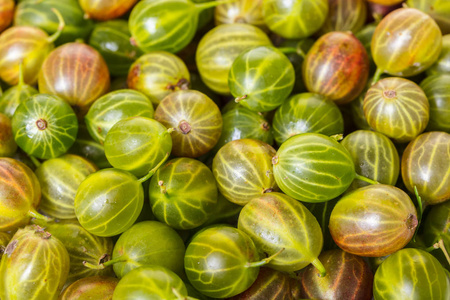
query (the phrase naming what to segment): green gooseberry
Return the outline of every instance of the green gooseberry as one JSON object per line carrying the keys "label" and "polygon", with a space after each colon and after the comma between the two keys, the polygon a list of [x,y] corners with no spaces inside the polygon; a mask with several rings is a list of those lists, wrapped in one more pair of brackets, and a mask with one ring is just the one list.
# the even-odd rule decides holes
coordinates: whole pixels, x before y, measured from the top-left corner
{"label": "green gooseberry", "polygon": [[207,221],[214,209],[217,202],[218,194],[217,187],[214,176],[209,168],[201,162],[190,158],[178,158],[169,161],[159,169],[151,179],[149,187],[149,195],[153,213],[156,218],[173,228],[185,230],[198,227]]}
{"label": "green gooseberry", "polygon": [[242,139],[229,142],[222,147],[217,153],[213,161],[212,170],[217,182],[218,189],[223,196],[230,201],[240,205],[244,205],[253,198],[273,191],[277,189],[277,185],[273,174],[272,159],[276,153],[275,149],[269,145],[261,141],[249,139]]}
{"label": "green gooseberry", "polygon": [[304,133],[292,137],[282,144],[273,159],[273,172],[277,184],[283,192],[295,199],[306,202],[322,202],[330,200],[344,193],[351,184],[355,178],[363,180],[371,183],[377,183],[356,173],[354,164],[351,156],[344,146],[338,143],[335,139],[321,134],[313,133]]}
{"label": "green gooseberry", "polygon": [[35,173],[38,178],[41,188],[42,196],[41,203],[39,207],[46,215],[60,219],[71,219],[76,218],[74,207],[74,200],[79,184],[89,175],[97,171],[97,167],[89,161],[79,156],[71,154],[66,154],[62,156],[44,161],[36,170]]}
{"label": "green gooseberry", "polygon": [[[393,142],[388,138],[382,134],[377,132],[365,130],[359,130],[353,132],[345,137],[341,143],[347,150],[350,154],[354,163],[356,173],[381,183],[391,185],[395,185],[397,181],[400,169],[400,158]],[[352,184],[353,189],[368,185],[368,183],[360,180],[354,180]]]}
{"label": "green gooseberry", "polygon": [[427,131],[442,131],[450,133],[450,84],[449,86],[450,78],[450,71],[449,74],[438,74],[426,77],[420,84],[420,86],[427,97],[430,106],[429,109],[430,116],[428,124],[426,128]]}
{"label": "green gooseberry", "polygon": [[328,100],[322,95],[311,93],[303,93],[292,96],[277,109],[273,121],[273,131],[276,142],[279,146],[292,136],[303,133],[312,132],[323,134],[329,136],[343,134],[344,130],[344,122],[342,114],[336,104],[332,101]]}
{"label": "green gooseberry", "polygon": [[126,171],[115,169],[103,169],[90,175],[80,184],[74,201],[75,213],[79,222],[86,230],[95,235],[104,237],[113,236],[121,233],[131,227],[138,217],[143,207],[144,195],[143,188],[140,181],[132,174]]}
{"label": "green gooseberry", "polygon": [[112,300],[130,300],[141,299],[166,300],[187,299],[187,290],[182,280],[174,273],[168,269],[160,266],[145,266],[133,270],[120,280],[114,291]]}
{"label": "green gooseberry", "polygon": [[121,20],[112,20],[96,24],[89,38],[89,45],[96,49],[102,56],[104,59],[112,76],[122,76],[127,75],[131,65],[138,57],[142,55],[142,51],[137,47],[130,43],[131,34],[128,28],[128,24],[126,20]]}
{"label": "green gooseberry", "polygon": [[17,145],[14,139],[11,122],[10,118],[5,115],[6,114],[0,113],[0,157],[9,157],[13,155],[16,151],[17,149]]}
{"label": "green gooseberry", "polygon": [[15,140],[19,147],[29,155],[42,159],[48,159],[57,157],[67,152],[75,141],[78,129],[78,124],[77,117],[69,104],[57,96],[46,94],[36,94],[20,104],[17,108],[12,119],[12,127]]}
{"label": "green gooseberry", "polygon": [[377,270],[374,277],[374,285],[373,287],[375,300],[402,299],[422,299],[445,300],[450,298],[450,281],[444,269],[437,260],[431,254],[419,249],[410,248],[406,248],[398,251],[388,257],[380,266]]}
{"label": "green gooseberry", "polygon": [[324,276],[326,272],[318,257],[322,249],[323,243],[322,231],[319,224],[316,219],[302,203],[286,195],[274,192],[253,199],[245,205],[240,213],[238,221],[238,228],[244,232],[252,239],[259,251],[272,255],[283,249],[285,250],[279,254],[270,261],[267,266],[280,271],[291,272],[299,270],[312,263],[321,273]]}
{"label": "green gooseberry", "polygon": [[424,233],[423,235],[425,244],[428,246],[433,246],[434,248],[436,244],[441,250],[436,250],[431,252],[432,255],[436,257],[447,270],[450,270],[450,264],[447,260],[445,254],[446,250],[450,249],[450,201],[446,201],[446,202],[433,206],[427,215],[423,224]]}
{"label": "green gooseberry", "polygon": [[253,284],[258,275],[259,267],[265,265],[270,261],[271,257],[259,261],[259,254],[255,245],[248,235],[239,229],[223,225],[219,225],[202,230],[195,235],[186,250],[186,254],[184,260],[186,274],[192,286],[206,296],[217,298],[226,298],[231,297],[243,292]]}
{"label": "green gooseberry", "polygon": [[154,110],[152,103],[145,95],[137,91],[126,89],[122,89],[107,94],[96,100],[90,108],[85,117],[86,126],[93,139],[101,144],[103,144],[107,134],[113,125],[119,121],[129,117],[140,116],[148,118],[153,118]]}
{"label": "green gooseberry", "polygon": [[440,54],[437,60],[431,67],[426,70],[427,75],[445,74],[450,73],[450,34],[447,34],[442,37],[442,49]]}
{"label": "green gooseberry", "polygon": [[116,287],[120,279],[104,276],[92,276],[80,279],[68,286],[61,294],[58,299],[61,300],[82,300],[105,299],[112,299],[113,294]]}
{"label": "green gooseberry", "polygon": [[70,257],[70,269],[66,284],[69,284],[83,278],[93,276],[112,276],[113,272],[112,268],[98,269],[93,269],[86,267],[86,265],[93,264],[100,264],[110,259],[113,251],[113,242],[111,238],[97,236],[90,233],[75,220],[61,220],[63,221],[49,223],[45,226],[47,231],[63,243]]}
{"label": "green gooseberry", "polygon": [[273,47],[261,46],[241,53],[234,61],[229,74],[228,82],[231,93],[236,99],[235,101],[252,110],[258,112],[264,112],[273,110],[282,104],[287,98],[293,89],[295,81],[295,73],[294,68],[288,58],[279,50]]}
{"label": "green gooseberry", "polygon": [[130,117],[117,122],[107,133],[104,144],[106,157],[113,167],[131,172],[137,176],[141,176],[145,175],[154,168],[156,168],[166,160],[171,152],[172,148],[172,139],[170,135],[171,130],[167,130],[162,124],[155,120],[143,117]]}
{"label": "green gooseberry", "polygon": [[0,269],[0,299],[56,299],[61,291],[66,281],[69,271],[69,255],[62,242],[40,227],[36,225],[31,225],[17,231],[6,248],[1,260]]}
{"label": "green gooseberry", "polygon": [[135,224],[125,232],[121,234],[114,247],[111,260],[97,264],[88,264],[87,266],[93,269],[103,269],[112,265],[115,273],[118,278],[122,278],[136,268],[147,266],[158,266],[166,268],[181,276],[183,272],[183,262],[185,251],[185,246],[183,241],[176,231],[167,225],[157,221],[143,221]]}
{"label": "green gooseberry", "polygon": [[199,19],[199,15],[203,10],[235,0],[229,0],[215,1],[203,3],[195,3],[190,0],[145,0],[139,2],[133,9],[130,15],[129,22],[129,28],[133,39],[137,46],[145,52],[159,51],[163,50],[173,53],[179,52],[191,42],[196,32]]}

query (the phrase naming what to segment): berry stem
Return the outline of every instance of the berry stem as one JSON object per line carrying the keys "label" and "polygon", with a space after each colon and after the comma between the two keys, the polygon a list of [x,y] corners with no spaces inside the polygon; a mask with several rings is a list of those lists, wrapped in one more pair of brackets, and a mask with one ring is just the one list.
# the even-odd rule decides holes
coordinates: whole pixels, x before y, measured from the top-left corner
{"label": "berry stem", "polygon": [[370,184],[378,184],[380,183],[376,181],[366,177],[358,174],[356,172],[355,179],[356,179],[364,181]]}
{"label": "berry stem", "polygon": [[322,263],[321,262],[317,257],[316,259],[314,259],[311,263],[320,273],[321,278],[326,276],[326,270]]}
{"label": "berry stem", "polygon": [[143,177],[139,179],[138,178],[138,182],[142,183],[151,178],[162,165],[168,158],[169,157],[169,153],[166,153],[165,157],[152,169],[148,172],[148,174]]}
{"label": "berry stem", "polygon": [[282,248],[276,253],[272,255],[271,256],[256,262],[248,262],[246,265],[247,269],[249,267],[259,267],[265,265],[270,262],[270,261],[281,253],[286,249],[284,248]]}
{"label": "berry stem", "polygon": [[104,263],[101,263],[97,265],[92,264],[86,261],[83,261],[83,265],[88,268],[90,269],[101,270],[107,267],[116,263],[122,262],[126,262],[129,260],[123,255],[113,259],[112,259]]}
{"label": "berry stem", "polygon": [[57,16],[59,23],[57,31],[52,35],[47,38],[48,43],[54,43],[60,36],[65,26],[65,22],[61,14],[57,9],[53,8],[52,7],[52,12]]}
{"label": "berry stem", "polygon": [[371,86],[372,85],[373,85],[379,81],[382,74],[383,74],[383,70],[379,68],[377,68],[377,69],[372,80]]}
{"label": "berry stem", "polygon": [[45,223],[52,222],[54,219],[43,215],[39,213],[33,208],[32,208],[27,212],[28,216],[34,218],[38,220],[44,221]]}
{"label": "berry stem", "polygon": [[42,164],[41,163],[38,159],[33,156],[29,155],[29,157],[33,164],[37,167],[38,167]]}
{"label": "berry stem", "polygon": [[418,223],[416,228],[417,228],[415,232],[412,240],[415,242],[416,241],[415,239],[418,232],[418,230],[420,226],[422,218],[423,210],[423,205],[422,200],[418,192],[417,187],[418,186],[414,186],[414,190],[418,205]]}

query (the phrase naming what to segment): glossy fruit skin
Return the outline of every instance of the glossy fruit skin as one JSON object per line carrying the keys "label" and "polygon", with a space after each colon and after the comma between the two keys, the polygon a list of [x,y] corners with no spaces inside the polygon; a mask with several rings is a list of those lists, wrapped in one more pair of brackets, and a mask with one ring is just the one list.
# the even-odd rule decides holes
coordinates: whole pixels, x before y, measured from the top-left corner
{"label": "glossy fruit skin", "polygon": [[427,75],[444,74],[449,74],[450,72],[450,34],[447,34],[442,37],[442,49],[440,55],[434,64],[426,70]]}
{"label": "glossy fruit skin", "polygon": [[408,248],[399,251],[388,257],[377,270],[374,277],[374,300],[389,299],[431,299],[442,300],[449,299],[450,295],[450,282],[443,268],[437,260],[430,254],[420,249]]}
{"label": "glossy fruit skin", "polygon": [[328,16],[320,30],[322,33],[326,33],[334,31],[352,31],[355,35],[364,25],[366,20],[367,14],[367,6],[365,0],[328,0],[329,6]]}
{"label": "glossy fruit skin", "polygon": [[326,20],[329,9],[328,0],[306,0],[308,1],[300,0],[287,1],[279,0],[263,0],[263,11],[264,21],[270,30],[287,39],[298,39],[307,37],[319,30]]}
{"label": "glossy fruit skin", "polygon": [[426,77],[420,84],[420,86],[427,97],[430,106],[429,110],[430,112],[430,116],[426,131],[441,131],[450,133],[450,85],[448,84],[450,81],[450,73],[448,74],[438,74]]}
{"label": "glossy fruit skin", "polygon": [[[355,167],[356,173],[376,181],[383,184],[391,185],[395,185],[397,181],[400,169],[400,159],[396,148],[392,141],[381,133],[365,130],[359,130],[353,132],[345,137],[341,143],[348,151],[352,157]],[[352,184],[352,188],[357,188],[365,186],[369,184],[360,180],[355,180]]]}
{"label": "glossy fruit skin", "polygon": [[168,95],[173,92],[179,90],[184,90],[188,89],[190,78],[189,70],[181,59],[175,55],[165,51],[154,51],[154,52],[146,54],[137,59],[132,65],[129,70],[127,81],[128,87],[139,91],[146,95],[152,102],[156,106]]}
{"label": "glossy fruit skin", "polygon": [[409,7],[418,9],[431,16],[436,22],[439,26],[443,34],[450,34],[450,21],[448,17],[450,12],[450,8],[446,0],[409,0],[406,2]]}
{"label": "glossy fruit skin", "polygon": [[448,159],[450,151],[450,134],[443,132],[429,132],[420,135],[409,144],[405,150],[402,157],[402,177],[407,189],[414,194],[414,186],[416,186],[419,194],[424,202],[431,205],[440,203],[450,199],[450,160]]}
{"label": "glossy fruit skin", "polygon": [[166,128],[162,124],[155,120],[142,117],[131,117],[120,121],[113,125],[106,136],[105,141],[105,154],[109,162],[116,168],[128,171],[137,176],[144,176],[170,154],[172,149],[172,140]]}
{"label": "glossy fruit skin", "polygon": [[262,115],[232,101],[227,104],[230,108],[229,110],[222,112],[223,126],[222,133],[217,143],[212,150],[215,153],[228,142],[241,139],[253,139],[262,141],[270,145],[273,143],[273,136],[270,124]]}
{"label": "glossy fruit skin", "polygon": [[293,67],[288,58],[279,50],[273,47],[262,46],[256,48],[250,49],[243,52],[235,59],[230,70],[228,79],[228,83],[232,96],[237,97],[236,101],[240,104],[256,112],[265,112],[273,110],[279,106],[285,101],[292,91],[295,81],[295,72]]}
{"label": "glossy fruit skin", "polygon": [[246,24],[223,24],[214,28],[203,36],[198,46],[196,54],[196,61],[199,72],[204,83],[212,90],[217,93],[224,95],[230,95],[230,90],[228,84],[228,75],[234,61],[243,51],[256,47],[263,46],[272,46],[271,41],[262,30],[254,26]]}
{"label": "glossy fruit skin", "polygon": [[280,271],[289,272],[297,271],[312,263],[316,264],[317,258],[322,250],[323,238],[320,226],[315,218],[308,210],[305,206],[298,201],[286,195],[279,193],[269,193],[252,200],[246,204],[239,215],[238,224],[238,228],[247,234],[253,241],[260,252],[266,253],[270,256],[275,254],[279,251],[284,248],[284,250],[270,261],[267,266]]}
{"label": "glossy fruit skin", "polygon": [[256,279],[259,271],[259,267],[248,267],[247,264],[258,261],[259,255],[254,243],[245,233],[238,229],[222,225],[215,225],[196,234],[187,248],[184,260],[186,274],[190,282],[198,291],[207,296],[217,298],[222,298],[231,297],[241,293],[251,286]]}
{"label": "glossy fruit skin", "polygon": [[78,124],[76,115],[69,105],[57,96],[46,94],[36,94],[20,104],[17,108],[12,119],[12,127],[15,140],[19,147],[29,155],[42,159],[48,159],[57,157],[67,152],[74,142],[78,131]]}
{"label": "glossy fruit skin", "polygon": [[111,258],[113,251],[113,242],[111,238],[97,236],[90,233],[79,224],[76,220],[72,219],[73,220],[64,220],[57,222],[50,223],[46,226],[46,230],[63,243],[68,252],[70,259],[70,269],[66,284],[69,284],[82,278],[99,275],[104,276],[112,276],[113,272],[112,268],[108,267],[102,270],[92,269],[84,266],[84,262],[96,265]]}
{"label": "glossy fruit skin", "polygon": [[429,102],[424,92],[418,85],[411,81],[403,78],[395,77],[391,77],[380,80],[370,87],[366,94],[363,105],[364,115],[369,125],[375,130],[400,143],[409,142],[421,133],[427,126],[429,119]]}
{"label": "glossy fruit skin", "polygon": [[222,130],[223,120],[218,106],[207,96],[200,92],[192,90],[186,91],[178,91],[171,94],[164,99],[157,108],[153,117],[167,128],[175,128],[171,133],[173,146],[172,150],[172,154],[176,156],[190,157],[195,158],[205,154],[211,150],[219,140]]}
{"label": "glossy fruit skin", "polygon": [[336,104],[328,100],[322,95],[311,93],[303,93],[292,96],[279,107],[276,112],[273,121],[273,131],[276,142],[279,146],[292,136],[303,133],[310,132],[320,133],[329,136],[337,134],[343,134],[344,128],[344,123],[342,114]]}
{"label": "glossy fruit skin", "polygon": [[361,43],[352,33],[344,32],[330,32],[320,37],[315,43],[309,51],[303,63],[303,78],[308,91],[315,93],[321,94],[339,104],[343,104],[348,103],[355,99],[363,90],[366,84],[369,73],[369,61],[367,53],[364,47]]}
{"label": "glossy fruit skin", "polygon": [[39,92],[56,95],[62,98],[75,108],[77,115],[84,116],[87,112],[92,103],[109,90],[110,82],[110,78],[108,68],[103,58],[95,49],[88,45],[76,42],[65,44],[57,48],[50,53],[45,60],[38,78]]}
{"label": "glossy fruit skin", "polygon": [[218,189],[222,195],[230,201],[240,205],[244,205],[253,198],[277,190],[277,186],[273,174],[272,159],[276,152],[274,148],[267,144],[258,140],[246,139],[242,139],[229,142],[220,149],[214,158],[213,163],[212,170],[217,182]]}
{"label": "glossy fruit skin", "polygon": [[112,259],[116,259],[120,257],[127,260],[124,262],[118,262],[113,265],[114,271],[118,278],[122,278],[131,271],[137,268],[153,265],[166,268],[180,275],[183,273],[183,262],[185,251],[185,247],[183,241],[176,231],[165,224],[155,221],[144,221],[134,225],[120,236],[114,248]]}
{"label": "glossy fruit skin", "polygon": [[331,214],[329,228],[332,236],[336,244],[345,251],[359,256],[372,257],[378,257],[388,255],[403,248],[411,239],[418,224],[417,214],[416,209],[412,201],[406,193],[396,187],[380,184],[360,188],[344,195],[334,208]]}
{"label": "glossy fruit skin", "polygon": [[47,215],[59,219],[72,219],[76,218],[74,207],[74,199],[78,188],[82,181],[89,175],[95,172],[98,168],[91,162],[79,156],[70,154],[65,155],[44,161],[36,170],[35,173],[38,178],[41,188],[42,195],[40,209]]}
{"label": "glossy fruit skin", "polygon": [[[438,242],[442,239],[445,247],[447,250],[450,246],[450,202],[446,200],[446,202],[433,206],[428,214],[425,219],[423,225],[423,234],[425,245],[429,246],[433,245]],[[449,270],[450,266],[448,263],[444,254],[441,250],[437,250],[430,253],[440,261],[442,266]]]}
{"label": "glossy fruit skin", "polygon": [[0,32],[1,32],[8,27],[11,23],[13,19],[14,12],[15,6],[15,2],[12,0],[0,0]]}
{"label": "glossy fruit skin", "polygon": [[282,191],[293,198],[301,201],[314,203],[328,201],[342,194],[350,185],[355,177],[355,168],[351,156],[345,148],[334,139],[324,135],[315,133],[304,133],[292,137],[282,144],[273,159],[273,165],[274,175],[276,182]]}
{"label": "glossy fruit skin", "polygon": [[53,237],[41,227],[35,225],[31,225],[17,231],[8,245],[2,258],[0,266],[0,297],[3,299],[49,299],[56,300],[66,280],[69,270],[69,256],[64,246],[57,238]]}
{"label": "glossy fruit skin", "polygon": [[36,84],[41,67],[46,57],[54,48],[54,44],[48,41],[49,36],[46,32],[38,28],[27,26],[14,26],[4,31],[0,36],[0,78],[10,85],[16,85],[19,81],[19,63],[23,63],[24,82],[31,85]]}
{"label": "glossy fruit skin", "polygon": [[130,228],[137,218],[142,210],[144,198],[143,189],[142,185],[138,182],[136,177],[129,172],[117,169],[103,169],[90,175],[80,184],[74,201],[75,211],[78,220],[83,227],[92,234],[103,237],[113,236],[121,233]]}
{"label": "glossy fruit skin", "polygon": [[8,244],[12,237],[12,234],[5,232],[0,232],[0,260]]}
{"label": "glossy fruit skin", "polygon": [[157,172],[151,179],[149,187],[149,195],[153,213],[157,219],[176,229],[185,230],[198,227],[207,221],[217,204],[218,194],[216,182],[211,170],[204,164],[194,159],[188,158],[177,158],[169,161],[157,171]]}
{"label": "glossy fruit skin", "polygon": [[41,191],[38,179],[31,169],[24,164],[14,159],[1,157],[0,160],[0,231],[6,231],[13,230],[27,224],[31,217],[26,214],[30,211],[34,211],[40,202],[41,196]]}
{"label": "glossy fruit skin", "polygon": [[[375,30],[372,41],[371,47],[373,58],[378,68],[384,72],[394,76],[410,76],[415,75],[423,71],[433,64],[437,59],[440,53],[442,44],[442,34],[436,22],[428,15],[414,8],[401,8],[392,12],[382,19]],[[413,46],[411,40],[415,41]],[[410,38],[403,38],[405,36]]]}
{"label": "glossy fruit skin", "polygon": [[96,24],[89,40],[89,45],[96,49],[102,56],[105,60],[111,75],[116,76],[123,76],[127,75],[131,65],[142,53],[140,49],[130,43],[131,34],[128,29],[127,21],[123,20],[112,20]]}
{"label": "glossy fruit skin", "polygon": [[167,51],[171,53],[179,52],[189,44],[195,35],[198,23],[198,15],[201,11],[192,1],[174,0],[145,0],[138,3],[132,11],[129,20],[129,27],[133,38],[140,49],[147,53],[154,51]]}
{"label": "glossy fruit skin", "polygon": [[216,26],[223,24],[240,23],[245,23],[253,25],[265,30],[267,29],[263,17],[262,6],[263,0],[239,0],[235,2],[226,3],[219,5],[215,8],[214,14],[214,18]]}
{"label": "glossy fruit skin", "polygon": [[7,116],[1,113],[0,114],[0,157],[10,157],[15,153],[17,149],[17,145],[15,142],[12,130],[11,121]]}
{"label": "glossy fruit skin", "polygon": [[65,22],[65,26],[60,37],[56,40],[55,44],[59,45],[73,41],[79,38],[86,39],[93,27],[93,21],[84,19],[84,14],[77,0],[67,0],[63,1],[57,0],[43,0],[41,1],[22,1],[17,5],[14,17],[14,26],[26,26],[37,27],[45,31],[50,35],[57,31],[59,21],[57,17],[51,10],[53,8],[57,9],[61,14]]}
{"label": "glossy fruit skin", "polygon": [[372,299],[372,295],[373,275],[368,264],[360,257],[345,252],[339,249],[323,252],[319,257],[320,261],[322,262],[327,272],[326,277],[321,277],[319,271],[312,266],[308,266],[302,273],[301,278],[302,298],[311,299],[343,299],[366,300]]}
{"label": "glossy fruit skin", "polygon": [[38,93],[36,89],[29,85],[25,84],[19,82],[19,84],[10,88],[3,93],[0,97],[0,113],[3,113],[10,118],[12,118],[16,109],[22,102],[26,101],[30,97]]}
{"label": "glossy fruit skin", "polygon": [[176,295],[173,291],[174,288],[181,297],[187,297],[187,290],[182,280],[173,272],[163,267],[157,266],[147,266],[135,269],[122,278],[115,289],[112,300],[122,300],[145,299],[160,300],[177,299]]}
{"label": "glossy fruit skin", "polygon": [[263,300],[267,299],[276,300],[296,300],[300,298],[300,289],[298,285],[298,280],[291,277],[288,274],[264,267],[260,269],[257,280],[244,292],[229,299],[230,300]]}
{"label": "glossy fruit skin", "polygon": [[153,118],[154,110],[152,103],[145,95],[137,91],[126,89],[111,92],[101,97],[94,102],[85,117],[85,121],[90,134],[92,138],[101,144],[103,144],[107,134],[114,124],[121,120],[131,117],[140,116],[148,118]]}
{"label": "glossy fruit skin", "polygon": [[111,19],[116,19],[124,14],[135,5],[138,0],[80,0],[79,2],[82,9],[84,10],[86,19],[93,19],[97,20],[104,21]]}
{"label": "glossy fruit skin", "polygon": [[69,286],[65,289],[59,297],[59,300],[80,300],[103,299],[108,300],[112,299],[113,293],[120,279],[104,276],[93,276],[80,279]]}

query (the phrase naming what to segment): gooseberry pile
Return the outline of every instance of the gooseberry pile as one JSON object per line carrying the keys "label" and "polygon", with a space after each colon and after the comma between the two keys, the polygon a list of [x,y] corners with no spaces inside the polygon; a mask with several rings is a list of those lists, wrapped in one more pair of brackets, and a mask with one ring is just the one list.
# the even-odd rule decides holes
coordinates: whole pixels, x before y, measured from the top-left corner
{"label": "gooseberry pile", "polygon": [[403,299],[450,300],[450,5],[442,0],[0,0],[0,300],[150,299],[159,300],[217,299],[256,300],[338,299],[379,300]]}

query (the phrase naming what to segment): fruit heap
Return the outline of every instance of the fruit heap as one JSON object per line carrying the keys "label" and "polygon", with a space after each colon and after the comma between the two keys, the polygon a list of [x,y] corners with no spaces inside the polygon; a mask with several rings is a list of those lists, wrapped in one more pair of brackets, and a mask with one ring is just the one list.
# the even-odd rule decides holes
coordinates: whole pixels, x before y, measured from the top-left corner
{"label": "fruit heap", "polygon": [[401,299],[450,300],[450,7],[445,0],[23,0],[0,0],[0,299],[115,299],[152,299],[171,300],[194,299]]}

